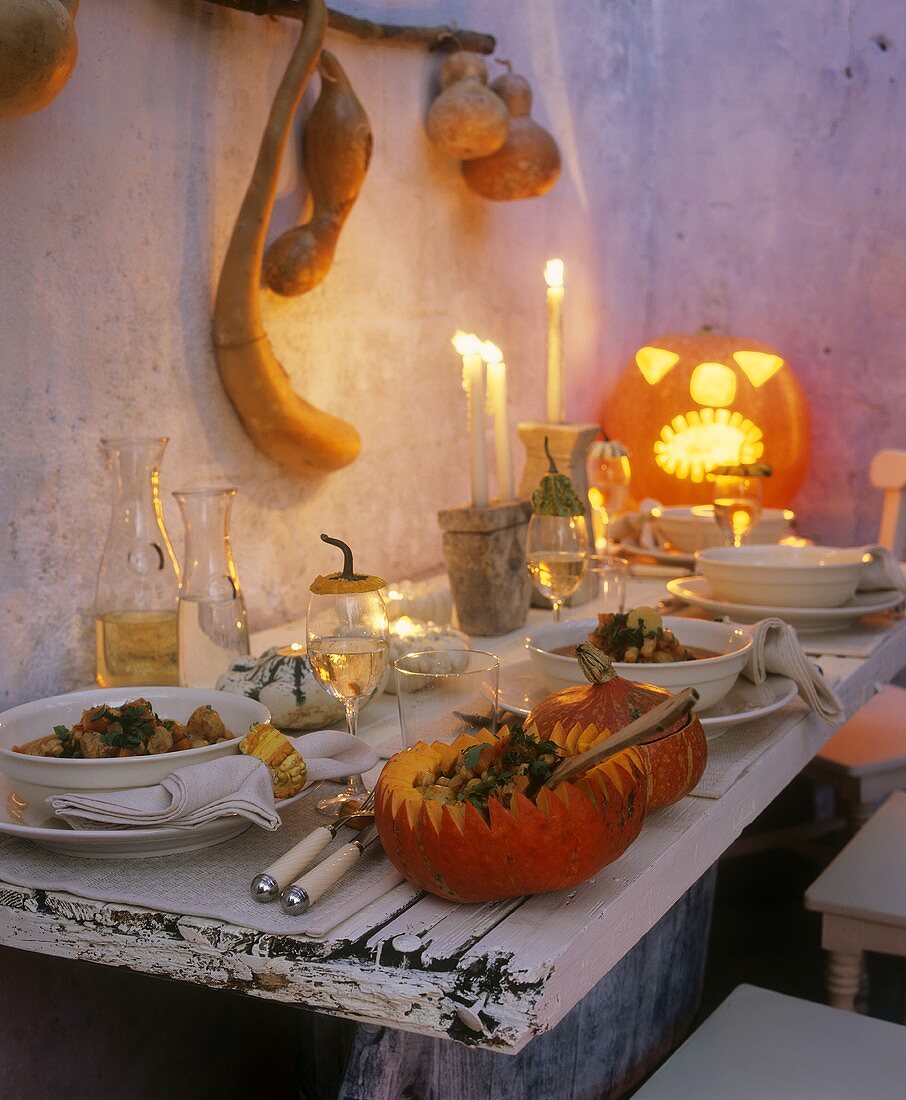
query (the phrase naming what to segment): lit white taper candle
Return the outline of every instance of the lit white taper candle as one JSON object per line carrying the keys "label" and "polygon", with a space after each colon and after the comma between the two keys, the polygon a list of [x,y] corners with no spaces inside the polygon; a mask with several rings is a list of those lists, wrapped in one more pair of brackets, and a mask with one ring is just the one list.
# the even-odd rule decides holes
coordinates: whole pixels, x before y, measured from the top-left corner
{"label": "lit white taper candle", "polygon": [[564,294],[564,262],[559,259],[550,259],[545,265],[544,276],[547,287],[548,343],[547,360],[547,422],[552,423],[562,423],[565,419],[565,397],[562,338],[562,306]]}
{"label": "lit white taper candle", "polygon": [[463,362],[462,386],[467,395],[468,425],[470,448],[470,470],[472,507],[486,507],[488,503],[488,483],[485,430],[485,417],[486,397],[484,364],[481,353],[481,342],[478,337],[460,330],[452,338],[453,345]]}
{"label": "lit white taper candle", "polygon": [[481,353],[487,368],[488,408],[493,418],[494,428],[497,484],[500,501],[512,501],[515,497],[515,492],[507,404],[507,392],[506,367],[501,350],[491,341],[484,341],[481,347]]}

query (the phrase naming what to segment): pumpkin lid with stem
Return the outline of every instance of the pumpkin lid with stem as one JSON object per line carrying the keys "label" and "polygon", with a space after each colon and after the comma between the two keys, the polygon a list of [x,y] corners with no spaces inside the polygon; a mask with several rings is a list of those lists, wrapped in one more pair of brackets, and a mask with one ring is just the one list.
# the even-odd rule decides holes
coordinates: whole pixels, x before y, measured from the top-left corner
{"label": "pumpkin lid with stem", "polygon": [[544,449],[549,462],[549,469],[532,495],[532,508],[535,515],[570,517],[571,516],[585,516],[585,507],[575,490],[569,477],[559,472],[549,448],[549,440],[546,435],[544,442]]}
{"label": "pumpkin lid with stem", "polygon": [[310,586],[310,592],[319,595],[331,595],[364,593],[378,591],[386,586],[386,582],[376,575],[358,574],[354,572],[352,549],[344,542],[322,533],[320,537],[322,541],[338,547],[343,551],[344,565],[341,571],[327,575],[319,575]]}

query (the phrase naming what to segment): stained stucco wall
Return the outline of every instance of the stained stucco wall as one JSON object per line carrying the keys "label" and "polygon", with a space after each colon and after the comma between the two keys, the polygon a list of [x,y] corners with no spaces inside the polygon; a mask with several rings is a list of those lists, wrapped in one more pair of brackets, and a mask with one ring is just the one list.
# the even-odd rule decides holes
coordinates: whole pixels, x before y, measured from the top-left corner
{"label": "stained stucco wall", "polygon": [[[788,356],[812,398],[816,428],[814,466],[797,503],[806,532],[837,543],[869,538],[879,507],[864,478],[867,461],[879,445],[906,445],[903,359],[906,211],[899,182],[906,171],[906,14],[898,0],[651,0],[399,1],[345,7],[361,14],[412,22],[458,21],[497,34],[501,49],[535,85],[537,117],[558,136],[564,156],[564,176],[549,197],[493,206],[466,190],[455,166],[426,143],[421,124],[438,63],[420,51],[364,45],[331,33],[330,43],[345,64],[375,127],[375,155],[365,189],[345,229],[331,277],[312,294],[289,302],[264,294],[267,328],[300,393],[357,424],[364,438],[361,458],[339,474],[306,480],[289,475],[252,449],[219,385],[208,341],[212,290],[273,92],[297,31],[293,25],[212,8],[199,0],[85,0],[77,20],[81,56],[73,79],[51,108],[24,120],[0,123],[0,369],[3,616],[0,622],[0,700],[6,704],[86,683],[92,675],[92,586],[108,517],[107,483],[96,443],[101,434],[168,434],[164,489],[206,474],[233,477],[242,490],[235,514],[234,546],[254,628],[303,611],[308,578],[329,564],[316,535],[326,528],[368,547],[363,564],[393,577],[426,571],[441,561],[435,511],[465,500],[468,485],[463,402],[448,337],[457,326],[478,330],[504,347],[510,367],[512,420],[538,417],[543,412],[543,260],[556,253],[567,260],[566,329],[570,414],[590,419],[634,348],[661,331],[714,324],[767,341]],[[281,184],[276,228],[290,224],[303,201],[295,152]],[[168,499],[169,526],[178,545],[181,525]]]}

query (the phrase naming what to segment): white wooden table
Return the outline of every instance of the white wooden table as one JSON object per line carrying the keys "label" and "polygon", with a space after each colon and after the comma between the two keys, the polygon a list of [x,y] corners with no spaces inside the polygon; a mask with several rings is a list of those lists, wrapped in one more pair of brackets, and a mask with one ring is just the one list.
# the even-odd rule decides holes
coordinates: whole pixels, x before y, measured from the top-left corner
{"label": "white wooden table", "polygon": [[[26,889],[0,883],[0,942],[23,949],[114,965],[305,1006],[320,1012],[436,1037],[464,1039],[492,1051],[516,1054],[535,1036],[553,1027],[632,949],[816,753],[833,731],[812,714],[797,709],[777,712],[766,750],[719,800],[691,797],[649,818],[639,838],[621,859],[575,890],[488,905],[458,906],[401,886],[341,924],[322,940],[272,936],[199,918],[102,903],[66,894]],[[906,664],[906,623],[900,623],[868,659],[833,659],[834,671],[843,678],[836,684],[850,714]],[[476,639],[476,646],[493,649],[505,662],[519,657],[522,631],[497,639]],[[482,1032],[469,1031],[462,1007],[482,1002]],[[650,583],[630,593],[630,603],[655,602],[661,582]],[[256,637],[256,647],[291,640],[286,628]],[[410,944],[406,953],[395,949],[394,940],[405,933]]]}

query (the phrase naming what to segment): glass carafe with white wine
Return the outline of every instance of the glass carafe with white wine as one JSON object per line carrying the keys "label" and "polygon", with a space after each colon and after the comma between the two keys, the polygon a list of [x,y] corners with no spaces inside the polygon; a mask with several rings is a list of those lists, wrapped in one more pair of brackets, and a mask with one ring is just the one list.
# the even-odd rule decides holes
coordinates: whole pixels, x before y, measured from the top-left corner
{"label": "glass carafe with white wine", "polygon": [[552,457],[546,439],[544,446],[551,466],[532,497],[533,513],[529,521],[526,538],[526,564],[536,590],[551,602],[555,621],[560,621],[562,605],[582,584],[588,565],[588,541],[583,504],[566,475],[560,474]]}
{"label": "glass carafe with white wine", "polygon": [[713,484],[712,499],[715,519],[726,546],[740,547],[750,535],[761,517],[763,494],[763,478],[770,475],[770,466],[762,465],[719,466],[709,476]]}
{"label": "glass carafe with white wine", "polygon": [[[352,552],[349,545],[322,533],[321,540],[342,549],[344,556],[344,567],[340,572],[316,578],[312,585],[307,620],[308,655],[312,670],[322,687],[344,705],[348,733],[356,736],[359,710],[377,689],[388,667],[389,653],[389,622],[381,591],[386,583],[379,577],[355,573]],[[360,775],[348,777],[346,789],[317,803],[318,810],[327,816],[338,816],[350,808],[349,803],[361,804],[367,793]]]}
{"label": "glass carafe with white wine", "polygon": [[95,601],[96,643],[96,680],[101,687],[110,688],[142,685],[161,686],[178,685],[177,601],[180,573],[165,525],[159,494],[159,468],[168,438],[122,437],[100,441],[114,482],[111,521],[99,568]]}

